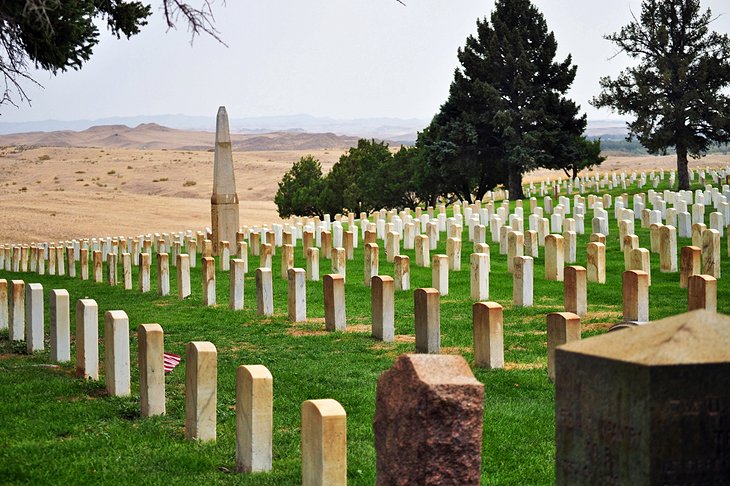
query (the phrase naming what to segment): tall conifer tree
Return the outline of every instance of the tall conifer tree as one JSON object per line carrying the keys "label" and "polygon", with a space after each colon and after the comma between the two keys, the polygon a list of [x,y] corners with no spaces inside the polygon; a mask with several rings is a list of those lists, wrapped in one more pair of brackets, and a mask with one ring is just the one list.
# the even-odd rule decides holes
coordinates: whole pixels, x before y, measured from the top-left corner
{"label": "tall conifer tree", "polygon": [[622,28],[620,32],[605,36],[631,57],[640,60],[639,65],[625,69],[615,80],[605,76],[600,82],[603,92],[591,101],[595,107],[614,107],[619,113],[635,115],[636,119],[628,124],[630,141],[633,136],[651,153],[665,153],[670,146],[676,149],[678,178],[678,189],[689,190],[688,155],[699,157],[705,154],[712,144],[730,142],[730,97],[726,96],[730,83],[730,38],[710,31],[709,26],[713,19],[710,9],[702,13],[699,0],[647,0],[642,3],[641,16]]}
{"label": "tall conifer tree", "polygon": [[[578,115],[579,106],[564,96],[575,78],[576,70],[570,55],[562,61],[555,61],[557,46],[554,34],[548,30],[544,17],[529,0],[498,0],[491,17],[478,20],[476,36],[469,36],[464,47],[457,52],[460,65],[456,70],[448,99],[418,142],[425,148],[429,163],[438,165],[444,180],[462,181],[479,197],[484,187],[506,182],[512,199],[523,198],[522,177],[524,173],[538,167],[557,166],[561,157],[573,150],[572,146],[585,129],[586,118]],[[463,194],[464,190],[449,184],[443,190]]]}

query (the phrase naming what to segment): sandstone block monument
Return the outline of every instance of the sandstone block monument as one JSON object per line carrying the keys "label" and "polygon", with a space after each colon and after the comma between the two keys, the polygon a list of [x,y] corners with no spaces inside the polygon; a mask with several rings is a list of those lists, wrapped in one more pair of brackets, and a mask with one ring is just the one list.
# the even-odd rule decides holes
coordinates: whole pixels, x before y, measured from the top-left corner
{"label": "sandstone block monument", "polygon": [[651,323],[559,346],[555,352],[556,380],[555,406],[556,414],[556,481],[558,485],[577,484],[726,484],[730,473],[730,464],[727,459],[730,414],[730,317],[703,310],[698,310]]}

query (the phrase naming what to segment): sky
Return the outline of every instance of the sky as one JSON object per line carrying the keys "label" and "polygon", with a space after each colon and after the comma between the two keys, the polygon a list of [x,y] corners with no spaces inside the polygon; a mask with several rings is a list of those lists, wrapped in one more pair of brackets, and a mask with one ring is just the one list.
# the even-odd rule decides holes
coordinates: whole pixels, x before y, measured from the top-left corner
{"label": "sky", "polygon": [[[476,29],[476,19],[488,16],[494,7],[494,0],[404,0],[406,7],[393,0],[232,0],[215,2],[216,26],[228,48],[205,36],[197,37],[192,45],[184,24],[168,32],[157,0],[153,0],[153,14],[143,32],[127,41],[104,33],[90,61],[79,71],[70,71],[54,76],[38,70],[33,75],[45,88],[24,84],[32,105],[0,106],[0,122],[95,119],[108,117],[173,114],[214,116],[219,105],[225,105],[231,118],[307,114],[345,119],[379,117],[430,119],[446,99],[457,61],[457,50]],[[631,61],[623,54],[612,58],[617,48],[602,36],[619,30],[640,12],[640,0],[533,0],[557,38],[559,60],[570,54],[579,70],[569,95],[591,119],[622,119],[619,114],[591,107],[588,101],[599,92],[599,77],[618,74]],[[718,17],[712,28],[720,33],[730,33],[730,3],[726,0],[702,0]],[[203,0],[189,0],[195,5]]]}

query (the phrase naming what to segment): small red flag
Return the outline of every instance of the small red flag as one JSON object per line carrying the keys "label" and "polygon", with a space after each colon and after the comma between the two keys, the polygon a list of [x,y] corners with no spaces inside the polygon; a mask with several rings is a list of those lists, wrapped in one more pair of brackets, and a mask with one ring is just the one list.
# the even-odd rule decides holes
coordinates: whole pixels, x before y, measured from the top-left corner
{"label": "small red flag", "polygon": [[163,353],[164,361],[164,373],[170,373],[181,361],[181,356],[170,353],[165,352]]}

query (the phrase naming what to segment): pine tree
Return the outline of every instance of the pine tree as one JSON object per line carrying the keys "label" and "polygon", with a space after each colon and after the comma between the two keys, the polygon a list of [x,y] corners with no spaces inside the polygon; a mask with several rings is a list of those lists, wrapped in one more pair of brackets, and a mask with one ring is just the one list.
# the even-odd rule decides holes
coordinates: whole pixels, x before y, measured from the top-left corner
{"label": "pine tree", "polygon": [[650,153],[665,153],[670,146],[676,148],[678,189],[689,189],[688,155],[697,158],[705,154],[712,144],[730,142],[730,99],[727,95],[727,89],[730,85],[730,41],[727,36],[708,30],[713,18],[709,8],[702,14],[699,0],[647,0],[642,3],[640,18],[623,27],[620,32],[605,36],[632,58],[640,60],[639,65],[625,69],[615,80],[605,76],[600,82],[603,91],[591,101],[595,107],[612,107],[622,114],[632,114],[637,118],[628,124],[630,141],[635,136]]}
{"label": "pine tree", "polygon": [[576,70],[570,55],[560,63],[555,61],[557,46],[554,34],[548,30],[544,17],[529,0],[498,0],[489,20],[485,18],[477,21],[477,34],[467,38],[466,45],[458,51],[459,66],[456,70],[448,99],[429,127],[430,140],[422,140],[429,147],[445,146],[448,150],[436,153],[445,157],[451,173],[469,174],[471,188],[481,191],[480,183],[492,186],[499,182],[507,182],[511,199],[523,198],[522,177],[524,173],[535,168],[555,165],[585,128],[586,118],[578,115],[579,106],[564,96],[575,78]]}

